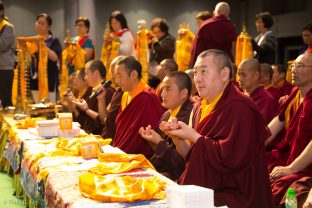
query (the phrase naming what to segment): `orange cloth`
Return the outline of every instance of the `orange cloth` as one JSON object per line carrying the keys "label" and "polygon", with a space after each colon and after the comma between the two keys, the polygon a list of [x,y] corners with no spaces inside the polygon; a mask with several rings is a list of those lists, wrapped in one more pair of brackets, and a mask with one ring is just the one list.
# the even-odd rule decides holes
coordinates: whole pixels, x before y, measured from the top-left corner
{"label": "orange cloth", "polygon": [[302,96],[300,91],[299,89],[296,95],[287,107],[285,111],[285,129],[287,129],[289,125],[289,123],[291,119],[291,116],[290,118],[292,108],[293,108],[293,112],[296,112],[300,104],[300,99]]}
{"label": "orange cloth", "polygon": [[220,99],[223,93],[220,94],[210,103],[205,99],[204,98],[201,102],[201,107],[202,111],[201,113],[200,122],[211,113]]}
{"label": "orange cloth", "polygon": [[178,38],[176,42],[176,61],[178,65],[178,70],[180,71],[184,71],[188,69],[189,69],[191,57],[192,44],[195,37],[195,36],[191,31],[188,24],[181,24],[180,26],[179,24],[178,34],[184,33],[183,34],[178,36]]}
{"label": "orange cloth", "polygon": [[149,58],[148,41],[148,37],[149,31],[143,27],[139,29],[139,30],[137,33],[137,58],[140,63],[141,63],[142,67],[142,77],[143,79],[147,84],[148,80],[148,68]]}
{"label": "orange cloth", "polygon": [[132,99],[140,93],[147,87],[148,87],[143,80],[140,80],[136,87],[135,88],[133,93],[131,94],[128,92],[127,91],[123,93],[122,99],[121,102],[121,107],[123,111],[129,103],[130,103]]}
{"label": "orange cloth", "polygon": [[[246,29],[246,28],[245,24],[241,33],[237,38],[236,45],[236,54],[235,63],[237,67],[238,67],[240,63],[246,59],[254,57],[253,56],[253,50],[251,40],[251,38]],[[237,74],[236,80],[238,80],[238,76]]]}
{"label": "orange cloth", "polygon": [[165,187],[165,183],[154,176],[149,178],[142,178],[127,176],[116,176],[112,175],[104,176],[98,176],[93,174],[87,173],[79,176],[79,189],[82,195],[97,201],[108,202],[131,202],[139,200],[164,199],[165,197],[164,189]]}
{"label": "orange cloth", "polygon": [[98,158],[101,163],[94,167],[89,169],[89,172],[100,175],[113,174],[122,173],[130,171],[137,168],[149,168],[154,169],[154,168],[150,162],[146,159],[144,155],[140,154],[137,155],[133,154],[108,154],[104,153],[98,155]]}

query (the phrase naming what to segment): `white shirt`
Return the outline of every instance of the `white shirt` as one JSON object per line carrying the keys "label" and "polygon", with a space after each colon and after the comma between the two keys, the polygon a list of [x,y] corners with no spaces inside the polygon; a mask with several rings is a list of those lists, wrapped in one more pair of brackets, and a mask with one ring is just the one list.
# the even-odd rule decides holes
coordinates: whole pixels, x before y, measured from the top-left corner
{"label": "white shirt", "polygon": [[135,54],[134,41],[133,37],[130,31],[127,31],[123,33],[120,38],[121,43],[120,46],[119,55],[131,55],[135,57]]}

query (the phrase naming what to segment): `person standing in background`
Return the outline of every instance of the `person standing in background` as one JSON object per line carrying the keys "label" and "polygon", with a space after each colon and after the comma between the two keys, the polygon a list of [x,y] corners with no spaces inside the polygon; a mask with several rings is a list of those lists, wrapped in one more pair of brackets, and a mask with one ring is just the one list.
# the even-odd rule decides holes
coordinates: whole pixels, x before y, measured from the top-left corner
{"label": "person standing in background", "polygon": [[151,26],[151,28],[153,35],[151,38],[151,42],[149,46],[151,51],[150,60],[150,73],[154,75],[156,74],[156,67],[165,59],[173,59],[175,50],[175,44],[176,40],[173,36],[169,34],[169,25],[167,21],[163,18],[156,18],[152,21]]}
{"label": "person standing in background", "polygon": [[275,64],[277,45],[277,40],[274,33],[270,30],[274,23],[273,18],[271,14],[267,12],[263,12],[256,15],[256,28],[259,33],[260,33],[256,38],[252,40],[252,46],[255,52],[254,58],[259,59],[257,60],[261,63]]}
{"label": "person standing in background", "polygon": [[15,54],[15,33],[14,26],[10,23],[8,21],[5,17],[4,12],[4,5],[0,0],[0,90],[0,97],[1,103],[3,107],[10,106],[12,105],[12,87],[14,74]]}
{"label": "person standing in background", "polygon": [[210,49],[217,49],[226,52],[233,62],[233,58],[232,49],[233,44],[236,40],[237,35],[235,25],[229,20],[230,8],[229,4],[225,2],[219,2],[216,6],[214,12],[214,16],[208,19],[202,23],[196,35],[193,43],[192,54],[190,64],[190,68],[193,68],[199,54],[204,51]]}
{"label": "person standing in background", "polygon": [[302,49],[301,47],[300,54],[302,54],[310,47],[312,47],[312,23],[305,25],[303,29],[302,30],[302,35],[303,41],[305,45]]}
{"label": "person standing in background", "polygon": [[[51,30],[52,23],[52,19],[47,13],[42,13],[37,15],[35,24],[36,30],[38,37],[42,37],[48,50],[48,64],[47,68],[48,78],[49,100],[52,102],[56,102],[56,94],[58,87],[58,82],[59,70],[58,63],[61,57],[62,49],[59,39],[53,36]],[[38,62],[33,59],[32,58],[31,73],[30,86],[36,101],[37,101],[38,95]],[[39,60],[39,54],[37,51],[34,55],[36,60]]]}
{"label": "person standing in background", "polygon": [[134,37],[128,26],[127,21],[124,15],[121,11],[115,10],[111,15],[109,21],[110,29],[113,33],[111,34],[111,38],[104,41],[113,41],[114,39],[119,41],[120,43],[119,51],[118,55],[128,55],[135,56],[135,42]]}
{"label": "person standing in background", "polygon": [[207,11],[200,11],[202,12],[198,12],[196,16],[195,15],[196,22],[198,26],[199,29],[201,25],[205,20],[206,20],[214,16],[213,15],[211,12]]}

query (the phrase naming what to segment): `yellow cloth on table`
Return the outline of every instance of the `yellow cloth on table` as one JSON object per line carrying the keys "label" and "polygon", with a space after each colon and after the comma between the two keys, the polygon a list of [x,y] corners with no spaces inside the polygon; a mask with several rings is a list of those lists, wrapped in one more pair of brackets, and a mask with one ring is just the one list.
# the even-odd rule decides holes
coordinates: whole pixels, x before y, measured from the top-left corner
{"label": "yellow cloth on table", "polygon": [[109,154],[105,153],[100,153],[98,156],[98,160],[101,162],[96,166],[94,167],[89,169],[89,172],[100,175],[110,174],[114,174],[127,172],[137,168],[149,168],[154,169],[153,165],[146,159],[144,155],[138,154],[133,154],[113,153]]}
{"label": "yellow cloth on table", "polygon": [[136,178],[129,176],[114,176],[110,175],[106,176],[98,176],[90,173],[79,175],[79,189],[82,195],[91,199],[104,202],[131,202],[139,200],[164,199],[165,197],[164,189],[166,184],[155,176],[148,178]]}

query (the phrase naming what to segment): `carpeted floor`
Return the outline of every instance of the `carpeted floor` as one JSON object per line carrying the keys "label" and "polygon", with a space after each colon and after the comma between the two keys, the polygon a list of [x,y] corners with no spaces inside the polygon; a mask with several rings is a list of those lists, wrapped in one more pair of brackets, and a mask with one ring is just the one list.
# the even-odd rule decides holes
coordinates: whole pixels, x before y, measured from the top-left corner
{"label": "carpeted floor", "polygon": [[0,208],[20,208],[25,207],[24,204],[23,200],[19,199],[16,198],[13,194],[12,177],[11,177],[6,173],[0,172]]}

